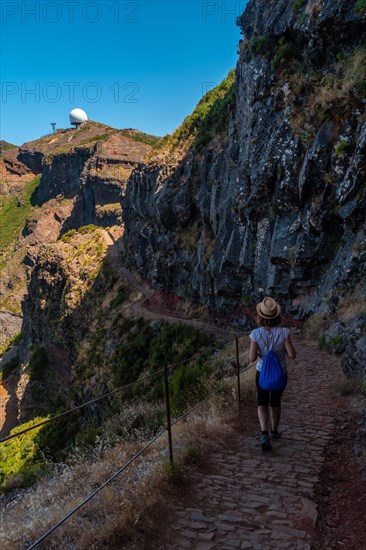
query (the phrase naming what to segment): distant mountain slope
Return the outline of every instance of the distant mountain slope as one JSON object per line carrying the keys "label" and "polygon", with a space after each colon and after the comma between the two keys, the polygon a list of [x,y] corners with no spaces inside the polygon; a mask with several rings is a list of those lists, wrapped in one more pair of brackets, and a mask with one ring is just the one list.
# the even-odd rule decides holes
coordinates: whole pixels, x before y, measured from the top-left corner
{"label": "distant mountain slope", "polygon": [[21,314],[20,305],[26,291],[26,270],[31,270],[40,247],[53,243],[65,232],[91,223],[106,227],[122,223],[121,197],[131,172],[149,154],[152,144],[156,144],[160,138],[132,129],[117,130],[106,125],[91,120],[75,129],[71,128],[26,143],[18,147],[7,147],[0,161],[1,182],[0,187],[0,255],[1,280],[0,285],[0,311]]}
{"label": "distant mountain slope", "polygon": [[6,151],[16,148],[17,146],[3,140],[0,140],[0,155],[1,155]]}

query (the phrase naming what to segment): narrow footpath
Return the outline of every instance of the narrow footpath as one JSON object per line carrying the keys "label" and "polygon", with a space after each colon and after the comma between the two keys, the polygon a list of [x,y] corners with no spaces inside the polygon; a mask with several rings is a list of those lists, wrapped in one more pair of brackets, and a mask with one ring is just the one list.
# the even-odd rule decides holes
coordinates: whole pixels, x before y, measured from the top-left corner
{"label": "narrow footpath", "polygon": [[[237,548],[262,550],[273,549],[306,550],[312,548],[316,538],[317,507],[315,501],[315,489],[320,480],[321,471],[325,460],[327,447],[333,436],[339,396],[335,392],[333,383],[343,377],[337,357],[318,350],[317,346],[308,342],[295,341],[299,359],[289,367],[289,384],[283,399],[283,418],[281,423],[282,439],[273,442],[273,450],[262,454],[258,441],[258,425],[255,414],[255,403],[243,407],[242,413],[234,428],[234,432],[217,453],[209,455],[202,466],[194,472],[186,490],[169,502],[165,511],[163,506],[158,519],[159,529],[149,540],[141,541],[139,548],[160,549],[232,550]],[[337,548],[365,548],[365,538],[359,539],[359,544],[347,540],[347,530],[345,527],[343,540]]]}

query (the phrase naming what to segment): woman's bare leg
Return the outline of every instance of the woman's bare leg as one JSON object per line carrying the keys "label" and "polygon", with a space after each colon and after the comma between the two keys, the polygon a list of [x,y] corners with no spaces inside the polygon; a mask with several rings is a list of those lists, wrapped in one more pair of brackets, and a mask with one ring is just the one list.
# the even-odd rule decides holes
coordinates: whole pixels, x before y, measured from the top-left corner
{"label": "woman's bare leg", "polygon": [[272,407],[272,431],[276,432],[278,429],[279,422],[281,417],[281,407]]}
{"label": "woman's bare leg", "polygon": [[269,418],[268,407],[264,406],[258,406],[258,416],[260,424],[261,430],[262,431],[268,431],[268,424]]}

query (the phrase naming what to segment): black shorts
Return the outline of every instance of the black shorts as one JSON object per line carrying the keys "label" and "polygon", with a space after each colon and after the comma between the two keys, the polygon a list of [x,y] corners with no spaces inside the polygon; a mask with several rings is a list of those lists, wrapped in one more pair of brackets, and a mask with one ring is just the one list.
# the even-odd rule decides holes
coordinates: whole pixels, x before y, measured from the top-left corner
{"label": "black shorts", "polygon": [[[281,390],[271,391],[263,390],[259,385],[259,381],[260,373],[257,369],[256,374],[256,382],[258,402],[258,406],[263,406],[268,407],[269,403],[273,407],[281,407],[281,398],[285,388]],[[287,372],[286,374],[286,381],[287,379]]]}

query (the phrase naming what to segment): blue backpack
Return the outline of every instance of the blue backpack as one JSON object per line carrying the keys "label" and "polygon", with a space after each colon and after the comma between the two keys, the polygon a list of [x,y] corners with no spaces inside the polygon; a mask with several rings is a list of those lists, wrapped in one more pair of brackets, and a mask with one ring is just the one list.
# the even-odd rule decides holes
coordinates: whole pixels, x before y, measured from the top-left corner
{"label": "blue backpack", "polygon": [[273,345],[271,345],[263,360],[260,373],[259,381],[259,385],[263,390],[270,391],[274,391],[283,390],[286,386],[287,382],[287,378],[281,365],[276,355],[272,349]]}

